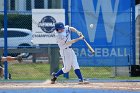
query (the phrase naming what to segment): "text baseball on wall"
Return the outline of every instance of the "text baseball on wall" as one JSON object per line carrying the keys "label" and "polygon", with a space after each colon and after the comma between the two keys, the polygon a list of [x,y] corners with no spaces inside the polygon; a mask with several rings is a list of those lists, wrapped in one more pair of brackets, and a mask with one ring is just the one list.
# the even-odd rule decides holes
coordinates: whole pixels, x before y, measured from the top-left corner
{"label": "text baseball on wall", "polygon": [[56,35],[54,27],[56,22],[61,22],[65,23],[65,13],[63,9],[33,9],[32,12],[32,29],[33,43],[36,44],[56,44]]}

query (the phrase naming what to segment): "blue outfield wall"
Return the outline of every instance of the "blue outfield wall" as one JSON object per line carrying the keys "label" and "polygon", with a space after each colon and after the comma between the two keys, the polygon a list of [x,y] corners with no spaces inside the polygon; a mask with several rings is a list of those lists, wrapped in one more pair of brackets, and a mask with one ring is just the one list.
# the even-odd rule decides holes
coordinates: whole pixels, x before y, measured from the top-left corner
{"label": "blue outfield wall", "polygon": [[[134,54],[135,52],[134,37],[135,35],[134,24],[132,20],[134,16],[133,17],[133,13],[135,13],[133,9],[135,7],[134,4],[135,0],[124,0],[71,0],[71,25],[76,28],[83,33],[84,36],[87,41],[95,50],[95,55],[91,55],[91,54],[87,48],[87,47],[83,41],[80,41],[74,44],[73,45],[75,51],[78,57],[78,62],[83,66],[123,66],[134,65],[135,63],[135,58]],[[78,36],[74,33],[71,37],[75,38]],[[90,28],[90,24],[94,24],[94,28]]]}

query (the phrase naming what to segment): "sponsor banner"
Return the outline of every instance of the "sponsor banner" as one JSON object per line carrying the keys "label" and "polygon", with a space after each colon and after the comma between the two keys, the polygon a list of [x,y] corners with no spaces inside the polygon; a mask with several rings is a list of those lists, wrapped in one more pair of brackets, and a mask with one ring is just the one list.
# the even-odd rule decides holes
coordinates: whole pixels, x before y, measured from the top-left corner
{"label": "sponsor banner", "polygon": [[32,23],[33,43],[36,44],[56,44],[56,33],[54,29],[55,23],[58,22],[63,22],[65,25],[65,14],[64,9],[32,9]]}
{"label": "sponsor banner", "polygon": [[[93,56],[90,55],[86,45],[81,41],[74,44],[73,47],[79,48],[76,53],[78,54],[78,60],[80,64],[85,65],[89,64],[97,66],[97,65],[104,66],[112,66],[117,65],[122,66],[132,64],[134,64],[133,51],[134,51],[133,44],[133,39],[134,35],[131,33],[134,33],[132,27],[132,16],[131,16],[133,12],[131,9],[132,8],[131,4],[134,0],[127,0],[127,2],[124,0],[88,0],[88,3],[87,0],[71,0],[71,12],[72,10],[71,17],[72,17],[71,24],[73,26],[83,33],[84,36],[87,41],[95,50],[95,55]],[[71,36],[76,39],[76,37],[75,33]],[[93,24],[93,26],[90,25]]]}

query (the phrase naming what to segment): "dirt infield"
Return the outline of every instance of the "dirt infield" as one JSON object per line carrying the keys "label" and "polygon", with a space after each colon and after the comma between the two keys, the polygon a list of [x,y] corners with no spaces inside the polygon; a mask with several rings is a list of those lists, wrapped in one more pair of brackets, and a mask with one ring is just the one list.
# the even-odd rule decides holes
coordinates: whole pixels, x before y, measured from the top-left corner
{"label": "dirt infield", "polygon": [[37,82],[39,83],[35,82],[37,83],[33,82],[1,82],[0,85],[0,89],[16,89],[20,88],[18,89],[23,88],[21,89],[26,88],[79,88],[94,89],[105,89],[109,90],[107,89],[112,90],[121,90],[136,91],[140,91],[140,82],[92,82],[88,84],[80,84],[72,82],[58,82],[55,84],[50,84],[50,81],[48,80],[44,82]]}

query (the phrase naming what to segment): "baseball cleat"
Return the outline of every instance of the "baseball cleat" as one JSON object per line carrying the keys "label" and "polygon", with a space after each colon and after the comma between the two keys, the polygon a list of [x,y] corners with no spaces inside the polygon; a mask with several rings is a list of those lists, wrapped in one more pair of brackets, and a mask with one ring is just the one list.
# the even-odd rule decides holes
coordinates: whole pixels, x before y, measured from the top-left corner
{"label": "baseball cleat", "polygon": [[79,83],[77,84],[89,84],[89,82],[85,80],[79,80]]}
{"label": "baseball cleat", "polygon": [[9,74],[8,78],[11,79],[12,79],[12,77],[10,73]]}
{"label": "baseball cleat", "polygon": [[52,74],[53,78],[51,80],[51,84],[55,84],[55,82],[57,78],[55,77],[55,73],[53,72]]}

